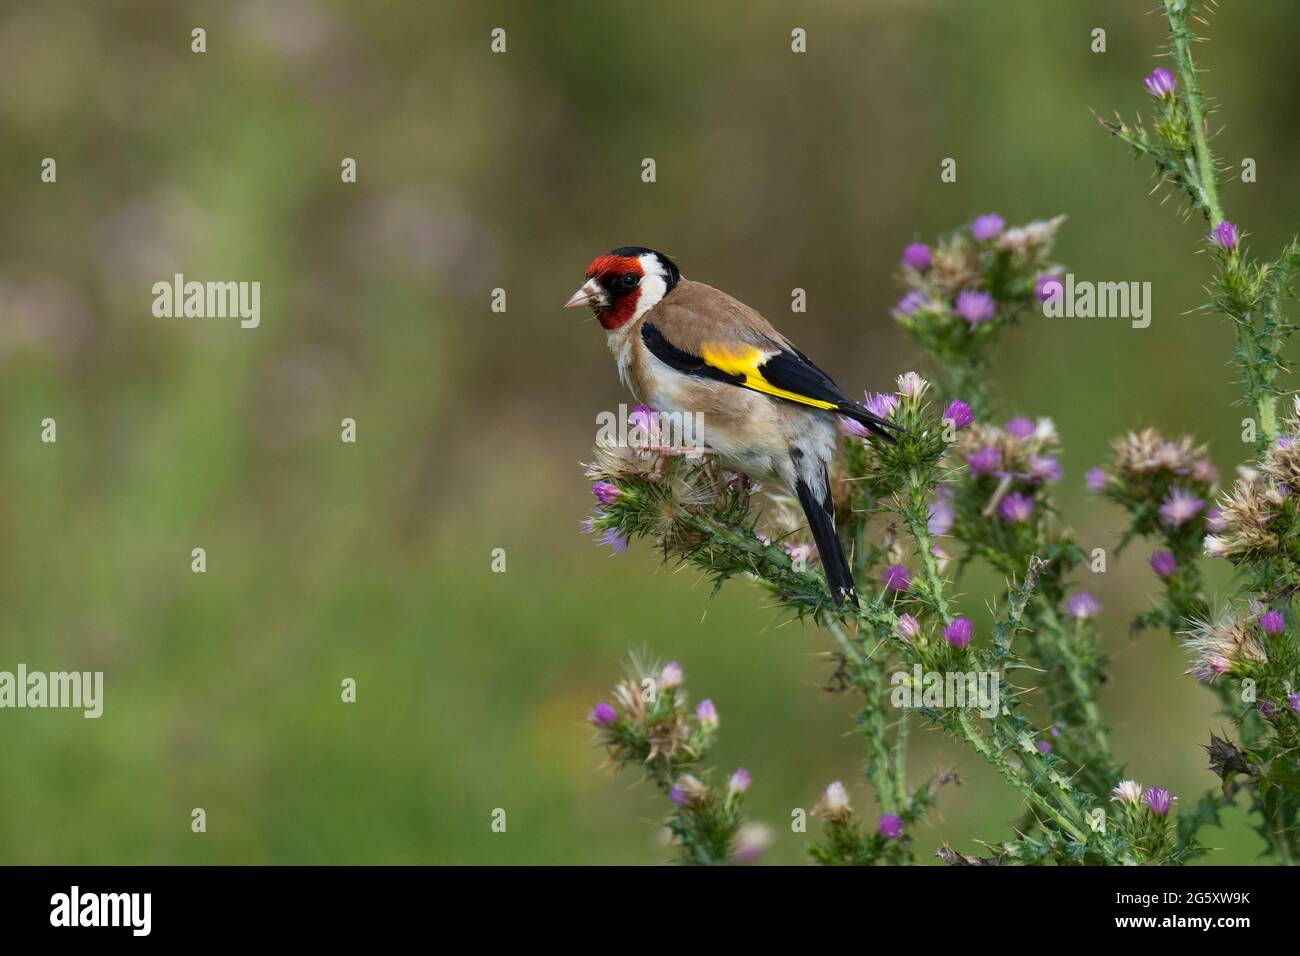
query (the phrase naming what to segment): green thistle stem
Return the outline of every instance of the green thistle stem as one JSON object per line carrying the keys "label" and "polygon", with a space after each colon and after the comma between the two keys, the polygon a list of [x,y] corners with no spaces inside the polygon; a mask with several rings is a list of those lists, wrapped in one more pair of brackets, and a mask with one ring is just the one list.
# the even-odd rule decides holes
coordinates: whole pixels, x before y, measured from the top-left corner
{"label": "green thistle stem", "polygon": [[[1081,821],[1077,823],[1071,819],[1067,812],[1055,806],[1037,790],[1032,781],[1012,767],[1005,755],[1005,749],[1000,746],[995,747],[975,726],[969,712],[965,710],[957,710],[955,714],[955,727],[971,746],[1037,809],[1071,837],[1081,843],[1087,843],[1087,827]],[[992,721],[993,728],[1000,728],[1005,732],[1000,736],[1014,737],[1014,731],[1003,726],[1004,720],[999,716]],[[1040,768],[1032,775],[1042,780],[1046,778],[1045,768]],[[1027,767],[1040,762],[1027,756],[1021,762]]]}
{"label": "green thistle stem", "polygon": [[1218,195],[1216,166],[1208,143],[1203,102],[1191,53],[1191,43],[1194,38],[1186,24],[1192,7],[1191,0],[1162,0],[1170,26],[1171,38],[1171,51],[1182,86],[1194,148],[1198,191],[1212,229],[1225,219]]}
{"label": "green thistle stem", "polygon": [[922,576],[925,584],[924,592],[933,610],[945,625],[951,623],[952,617],[945,595],[945,582],[933,550],[933,538],[929,530],[928,496],[933,486],[933,477],[922,473],[919,469],[913,468],[908,473],[906,489],[908,499],[900,513],[914,542],[923,570]]}

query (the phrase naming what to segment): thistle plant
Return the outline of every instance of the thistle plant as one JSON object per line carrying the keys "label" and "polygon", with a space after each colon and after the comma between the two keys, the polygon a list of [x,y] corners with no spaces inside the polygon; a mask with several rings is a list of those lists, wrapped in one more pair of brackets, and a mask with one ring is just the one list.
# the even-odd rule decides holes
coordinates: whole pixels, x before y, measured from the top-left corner
{"label": "thistle plant", "polygon": [[[1244,788],[1250,793],[1255,826],[1270,852],[1288,864],[1296,859],[1298,802],[1295,711],[1289,706],[1296,672],[1296,645],[1288,625],[1296,585],[1294,449],[1300,430],[1300,404],[1290,418],[1280,417],[1284,398],[1282,353],[1294,326],[1283,315],[1300,262],[1300,247],[1294,239],[1272,260],[1261,259],[1247,251],[1244,231],[1226,215],[1219,188],[1224,170],[1210,149],[1209,111],[1192,53],[1192,23],[1202,12],[1192,0],[1162,0],[1161,8],[1170,26],[1169,67],[1158,67],[1144,82],[1156,106],[1151,124],[1102,121],[1139,156],[1154,160],[1157,178],[1184,199],[1188,215],[1201,215],[1207,226],[1203,241],[1216,266],[1202,310],[1223,316],[1236,333],[1233,360],[1250,417],[1243,422],[1243,439],[1253,443],[1253,457],[1238,466],[1239,479],[1225,492],[1215,488],[1217,472],[1190,438],[1171,443],[1148,431],[1117,443],[1113,475],[1096,474],[1096,486],[1127,509],[1131,521],[1124,538],[1155,537],[1166,546],[1151,556],[1152,567],[1165,585],[1165,606],[1138,618],[1136,625],[1164,624],[1179,636],[1192,659],[1190,673],[1214,688],[1239,735],[1240,744],[1212,735],[1207,751],[1223,786],[1206,794],[1182,823],[1184,842],[1205,822],[1218,822],[1218,810]],[[1199,564],[1203,557],[1228,560],[1237,568],[1236,588],[1216,601],[1201,592]]]}
{"label": "thistle plant", "polygon": [[[987,763],[1022,800],[1024,816],[973,854],[944,845],[938,856],[948,864],[1172,864],[1204,853],[1197,831],[1245,792],[1256,830],[1281,862],[1300,854],[1300,683],[1292,597],[1300,586],[1300,400],[1285,409],[1280,356],[1292,327],[1282,314],[1300,258],[1295,241],[1269,262],[1248,255],[1240,228],[1225,218],[1219,195],[1220,169],[1209,150],[1206,107],[1191,58],[1190,0],[1164,0],[1173,69],[1158,68],[1141,82],[1155,106],[1150,123],[1105,122],[1207,221],[1205,239],[1216,269],[1206,307],[1233,323],[1243,400],[1251,410],[1250,455],[1231,488],[1223,489],[1207,448],[1190,436],[1167,436],[1140,424],[1114,441],[1110,464],[1087,472],[1087,485],[1122,510],[1121,549],[1142,542],[1160,604],[1134,614],[1135,629],[1165,629],[1186,648],[1189,673],[1217,695],[1234,733],[1208,737],[1209,768],[1220,780],[1194,803],[1130,779],[1114,754],[1097,695],[1110,667],[1097,636],[1104,609],[1076,580],[1087,559],[1063,519],[1053,493],[1064,475],[1061,437],[1051,419],[1004,407],[990,381],[989,360],[1006,331],[1062,291],[1063,267],[1051,258],[1062,216],[1010,227],[996,214],[984,214],[932,243],[907,245],[899,269],[905,292],[893,310],[898,327],[924,351],[934,371],[901,373],[892,392],[865,395],[867,408],[901,428],[893,445],[870,440],[854,422],[843,422],[844,476],[835,490],[860,602],[836,608],[816,567],[816,553],[785,500],[762,494],[707,455],[696,459],[645,446],[597,446],[587,472],[598,505],[586,528],[617,549],[647,539],[668,561],[696,568],[720,587],[734,579],[752,581],[781,613],[811,622],[827,635],[839,682],[857,691],[868,786],[880,815],[859,815],[843,781],[827,784],[814,811],[822,825],[808,852],[817,863],[858,865],[916,863],[911,833],[939,802],[950,773],[917,782],[908,771],[908,739],[913,722],[938,728]],[[735,859],[743,788],[709,784],[698,766],[717,730],[689,717],[679,686],[660,677],[661,695],[647,704],[634,681],[618,685],[617,704],[592,712],[600,740],[617,765],[638,766],[675,802],[670,827],[688,862],[711,863]],[[980,710],[925,676],[938,674],[952,686],[986,675],[993,706]],[[1238,572],[1228,594],[1206,594],[1201,567],[1208,560],[1229,560]],[[973,565],[991,569],[1003,583],[993,594],[965,596],[957,590]]]}
{"label": "thistle plant", "polygon": [[684,862],[702,864],[749,861],[760,853],[765,840],[763,828],[744,825],[744,795],[751,783],[749,771],[738,767],[722,785],[711,782],[712,773],[701,766],[716,738],[721,719],[715,703],[705,698],[691,711],[683,685],[684,673],[676,661],[657,667],[644,667],[633,660],[629,676],[614,688],[614,703],[599,701],[588,716],[598,741],[614,766],[636,765],[663,791],[674,807],[666,825]]}

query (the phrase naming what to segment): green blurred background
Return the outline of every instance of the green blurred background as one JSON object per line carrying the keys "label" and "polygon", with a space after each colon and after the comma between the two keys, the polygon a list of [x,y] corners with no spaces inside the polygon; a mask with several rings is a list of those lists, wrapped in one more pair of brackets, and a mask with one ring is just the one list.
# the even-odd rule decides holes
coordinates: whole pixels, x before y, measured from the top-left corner
{"label": "green blurred background", "polygon": [[[839,778],[868,810],[851,696],[825,693],[828,642],[812,628],[777,626],[758,590],[737,581],[715,599],[692,572],[671,573],[645,545],[612,560],[577,529],[593,503],[578,468],[595,438],[595,414],[627,400],[596,324],[559,308],[592,257],[616,245],[647,244],[768,314],[847,388],[881,387],[918,358],[890,324],[899,249],[992,210],[1014,221],[1068,213],[1056,254],[1081,278],[1153,282],[1154,324],[1140,331],[1121,320],[1030,320],[1011,336],[996,369],[1008,411],[1055,417],[1067,448],[1061,497],[1085,547],[1114,545],[1120,515],[1083,494],[1082,477],[1116,433],[1141,424],[1197,431],[1226,472],[1242,457],[1228,331],[1213,318],[1184,314],[1203,299],[1202,226],[1148,195],[1151,172],[1102,131],[1091,114],[1143,109],[1163,25],[1144,2],[722,2],[56,2],[0,6],[0,550],[0,668],[104,670],[105,715],[96,722],[69,711],[0,711],[0,863],[655,863],[667,858],[654,827],[665,807],[650,787],[602,770],[583,718],[635,648],[682,661],[693,694],[713,697],[723,715],[718,767],[748,766],[754,817],[776,827],[769,861],[803,862],[809,836],[788,833],[789,814]],[[1300,76],[1300,7],[1260,0],[1223,6],[1199,55],[1227,127],[1214,143],[1229,165],[1255,158],[1259,183],[1226,187],[1225,203],[1256,249],[1274,252],[1300,221],[1292,98]],[[1113,672],[1102,698],[1130,774],[1191,801],[1213,782],[1199,744],[1225,723],[1165,634],[1131,639],[1126,623],[1149,604],[1153,582],[1141,545],[1083,584],[1100,594]],[[915,733],[914,779],[955,764],[966,778],[916,836],[919,850],[1005,838],[1019,808],[1009,790],[936,732]],[[178,272],[191,279],[261,281],[262,325],[153,317],[151,285]],[[1261,845],[1237,820],[1206,835],[1218,862],[1254,862]],[[980,621],[989,581],[974,577],[964,601]],[[958,182],[939,183],[941,158],[958,159]],[[807,314],[788,312],[793,287],[808,290]],[[207,548],[208,573],[190,573],[190,550]],[[341,418],[358,421],[357,444],[339,442]],[[357,679],[358,703],[340,703],[340,680]],[[44,417],[57,419],[58,444],[38,441]],[[357,159],[358,183],[340,182],[341,158]],[[207,810],[208,833],[190,833],[191,808]],[[791,28],[807,30],[808,53],[790,52]],[[39,182],[45,156],[58,160],[57,184]],[[194,26],[207,29],[207,53],[189,52]],[[492,288],[507,289],[508,312],[489,311]],[[507,29],[507,53],[489,51],[492,28]],[[657,159],[658,182],[640,182],[642,158]],[[491,573],[491,549],[506,549],[508,572]],[[1094,27],[1107,30],[1107,53],[1090,52]],[[496,807],[508,811],[507,833],[489,829]]]}

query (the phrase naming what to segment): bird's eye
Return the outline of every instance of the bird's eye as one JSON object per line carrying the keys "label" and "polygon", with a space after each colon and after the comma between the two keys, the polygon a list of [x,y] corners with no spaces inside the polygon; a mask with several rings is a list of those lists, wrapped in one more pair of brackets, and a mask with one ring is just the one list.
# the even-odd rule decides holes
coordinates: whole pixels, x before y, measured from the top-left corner
{"label": "bird's eye", "polygon": [[635,274],[628,274],[623,276],[621,281],[624,287],[631,289],[637,286],[640,280],[639,276]]}

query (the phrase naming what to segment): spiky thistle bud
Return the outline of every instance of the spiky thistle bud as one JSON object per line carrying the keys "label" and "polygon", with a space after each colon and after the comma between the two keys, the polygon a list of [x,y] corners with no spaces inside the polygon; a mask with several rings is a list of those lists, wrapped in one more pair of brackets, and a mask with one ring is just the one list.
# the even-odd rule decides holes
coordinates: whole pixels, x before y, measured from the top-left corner
{"label": "spiky thistle bud", "polygon": [[852,816],[852,810],[845,785],[838,780],[828,785],[813,811],[815,815],[829,822],[844,822]]}
{"label": "spiky thistle bud", "polygon": [[714,729],[718,727],[720,723],[719,715],[716,707],[711,699],[704,699],[696,706],[696,715],[701,725],[710,729]]}

